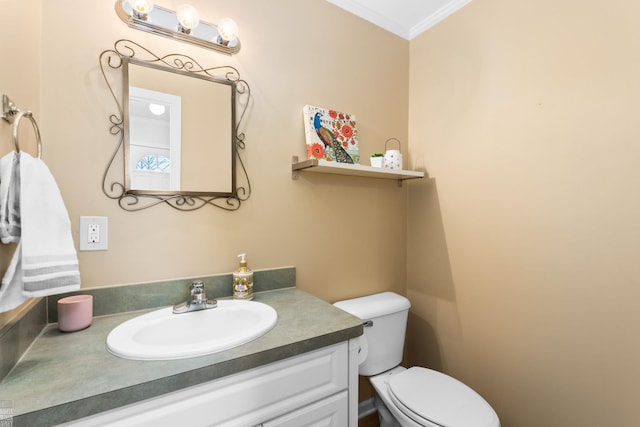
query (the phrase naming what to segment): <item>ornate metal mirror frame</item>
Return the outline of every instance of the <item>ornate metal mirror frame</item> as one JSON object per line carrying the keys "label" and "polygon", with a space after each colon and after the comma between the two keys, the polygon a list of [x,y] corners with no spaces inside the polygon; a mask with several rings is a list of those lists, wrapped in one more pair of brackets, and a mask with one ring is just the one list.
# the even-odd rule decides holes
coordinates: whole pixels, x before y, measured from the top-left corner
{"label": "ornate metal mirror frame", "polygon": [[[231,211],[239,208],[242,202],[249,198],[251,191],[250,181],[239,151],[245,148],[244,133],[240,132],[240,125],[246,113],[250,97],[250,88],[246,81],[240,78],[239,72],[232,66],[203,67],[193,58],[180,54],[157,55],[133,41],[122,39],[114,42],[114,48],[101,52],[99,59],[102,75],[117,106],[118,112],[110,116],[110,133],[118,137],[118,142],[103,175],[102,188],[105,196],[118,201],[120,207],[128,211],[138,211],[163,203],[182,211],[192,211],[208,205]],[[127,78],[126,71],[128,63],[134,63],[185,75],[186,76],[222,81],[232,86],[233,111],[232,148],[232,192],[172,191],[156,191],[132,190],[126,183],[125,173],[119,173],[118,155],[121,155],[123,169],[127,168],[125,140],[128,119],[125,115],[126,111]],[[124,88],[120,91],[113,90],[118,83],[118,75],[122,76],[120,83]],[[242,184],[238,184],[237,170],[242,170]],[[108,184],[109,177],[120,175],[122,182],[116,179]],[[236,169],[236,161],[240,167]]]}

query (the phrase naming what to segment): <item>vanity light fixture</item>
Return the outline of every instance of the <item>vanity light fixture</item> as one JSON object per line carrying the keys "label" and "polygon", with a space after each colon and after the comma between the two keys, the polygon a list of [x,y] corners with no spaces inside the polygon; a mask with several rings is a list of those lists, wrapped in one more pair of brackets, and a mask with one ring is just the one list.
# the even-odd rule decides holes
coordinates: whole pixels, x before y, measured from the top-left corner
{"label": "vanity light fixture", "polygon": [[231,43],[237,40],[238,31],[238,27],[236,23],[230,18],[224,18],[220,20],[218,27],[219,34],[218,41],[221,45],[227,46]]}
{"label": "vanity light fixture", "polygon": [[136,18],[142,20],[147,21],[149,13],[153,10],[154,4],[151,0],[127,0],[127,2],[131,8],[133,13]]}
{"label": "vanity light fixture", "polygon": [[183,4],[176,9],[176,14],[178,21],[178,31],[187,34],[191,34],[191,31],[197,27],[200,23],[198,11],[192,6],[187,4]]}
{"label": "vanity light fixture", "polygon": [[228,18],[221,19],[219,26],[200,20],[197,10],[193,6],[185,4],[178,7],[176,11],[157,6],[150,0],[116,0],[115,7],[117,14],[129,27],[193,44],[230,55],[237,53],[240,49],[240,42],[237,36],[238,26],[234,21]]}

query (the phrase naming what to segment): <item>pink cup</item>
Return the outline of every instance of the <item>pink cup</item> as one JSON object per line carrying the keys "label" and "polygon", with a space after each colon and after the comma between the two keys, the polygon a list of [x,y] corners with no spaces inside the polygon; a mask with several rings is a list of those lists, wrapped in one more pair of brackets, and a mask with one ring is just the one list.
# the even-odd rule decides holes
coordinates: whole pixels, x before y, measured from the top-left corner
{"label": "pink cup", "polygon": [[93,299],[92,295],[74,295],[76,296],[65,297],[57,301],[59,330],[65,332],[77,331],[86,328],[91,325],[93,313]]}

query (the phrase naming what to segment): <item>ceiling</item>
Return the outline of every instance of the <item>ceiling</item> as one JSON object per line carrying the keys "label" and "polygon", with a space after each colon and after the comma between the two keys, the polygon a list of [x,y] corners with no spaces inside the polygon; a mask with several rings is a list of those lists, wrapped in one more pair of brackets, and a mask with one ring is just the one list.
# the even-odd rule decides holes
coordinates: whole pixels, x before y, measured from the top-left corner
{"label": "ceiling", "polygon": [[326,0],[329,2],[344,9],[401,37],[410,40],[439,22],[472,0]]}

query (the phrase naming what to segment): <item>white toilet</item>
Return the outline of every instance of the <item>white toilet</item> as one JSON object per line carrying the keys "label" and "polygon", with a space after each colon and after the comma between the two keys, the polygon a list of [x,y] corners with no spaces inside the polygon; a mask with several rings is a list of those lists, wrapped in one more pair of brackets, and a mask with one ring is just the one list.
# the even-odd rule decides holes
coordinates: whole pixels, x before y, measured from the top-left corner
{"label": "white toilet", "polygon": [[407,369],[399,365],[402,359],[407,319],[410,303],[408,299],[391,291],[368,296],[336,302],[335,306],[364,320],[364,334],[360,339],[359,374],[368,377],[377,394],[376,404],[380,417],[380,427],[402,426],[407,427],[500,427],[499,419],[492,407],[476,392],[461,382],[442,373],[421,367],[412,367]]}

